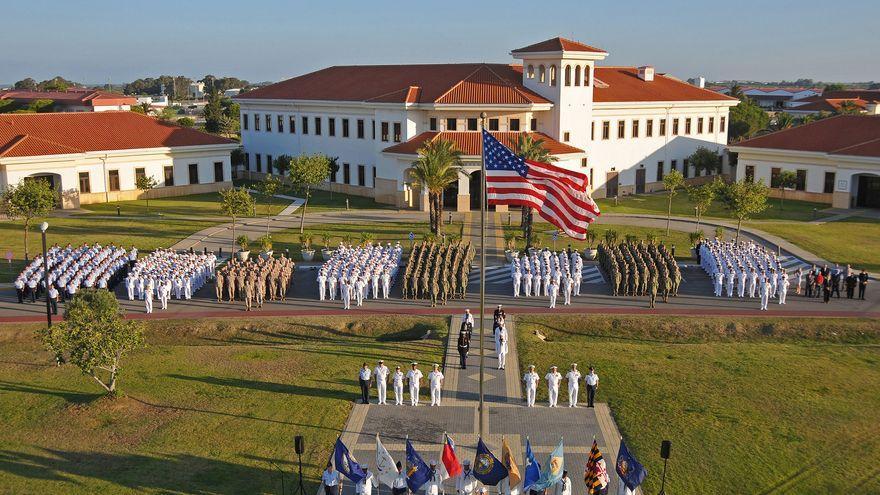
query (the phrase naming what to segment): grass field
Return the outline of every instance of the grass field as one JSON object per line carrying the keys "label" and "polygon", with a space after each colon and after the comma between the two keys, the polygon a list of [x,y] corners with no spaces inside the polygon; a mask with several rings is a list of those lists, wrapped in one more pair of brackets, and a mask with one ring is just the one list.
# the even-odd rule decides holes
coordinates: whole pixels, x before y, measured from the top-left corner
{"label": "grass field", "polygon": [[[614,205],[614,199],[603,198],[596,200],[603,213],[648,214],[657,215],[667,215],[667,197],[662,193],[625,196],[619,199],[618,206]],[[821,211],[830,207],[826,204],[791,200],[786,200],[780,206],[780,200],[775,198],[768,198],[769,208],[762,213],[754,217],[755,220],[785,220],[808,221],[813,219],[813,209],[816,208],[816,218],[829,216]],[[674,216],[694,217],[694,205],[687,200],[687,194],[681,190],[673,199],[672,212]],[[721,203],[716,200],[705,216],[730,220],[730,216]]]}
{"label": "grass field", "polygon": [[[646,240],[648,234],[656,235],[657,243],[661,242],[669,246],[676,245],[676,257],[682,259],[689,258],[691,245],[687,233],[679,231],[671,230],[669,236],[665,235],[664,229],[596,222],[589,228],[596,233],[596,241],[593,246],[604,239],[605,231],[614,230],[618,235],[618,242],[623,242],[628,234],[637,236],[639,240]],[[557,228],[547,223],[542,222],[534,224],[533,229],[539,232],[540,245],[553,248],[552,234]],[[582,251],[588,244],[584,241],[570,239],[561,234],[556,244],[556,249],[564,249],[570,244],[574,248]],[[504,231],[513,231],[521,235],[521,229],[518,225],[508,226],[504,225]],[[518,240],[518,245],[521,249],[523,245],[522,240]]]}
{"label": "grass field", "polygon": [[[164,198],[150,199],[148,211],[145,200],[124,201],[83,205],[82,208],[92,212],[110,215],[116,215],[118,205],[121,215],[138,217],[162,215],[166,216],[207,217],[222,217],[223,215],[220,209],[220,194],[216,192]],[[271,214],[277,214],[291,203],[287,200],[276,198],[271,198],[270,205]],[[259,195],[253,195],[257,203],[257,214],[263,217],[266,213],[266,199]]]}
{"label": "grass field", "polygon": [[855,217],[822,224],[796,224],[785,222],[767,222],[753,223],[754,227],[783,238],[809,251],[826,260],[844,265],[850,263],[855,269],[865,268],[871,271],[880,271],[880,220]]}
{"label": "grass field", "polygon": [[[372,198],[365,197],[321,190],[312,190],[309,204],[308,211],[325,211],[342,210],[346,208],[346,198],[348,202],[349,209],[395,209],[392,206],[378,203]],[[253,187],[258,181],[249,181],[242,180],[234,182],[238,186],[244,186]],[[291,190],[285,186],[285,190],[280,191],[281,194],[297,197],[301,197],[301,194]]]}
{"label": "grass field", "polygon": [[[766,493],[828,494],[833,493],[880,493],[877,465],[880,459],[880,334],[876,320],[739,320],[638,317],[607,318],[578,316],[565,317],[517,316],[520,363],[535,363],[542,373],[553,363],[565,368],[572,362],[596,366],[601,381],[597,400],[607,401],[628,445],[649,470],[643,493],[658,493],[662,462],[658,454],[662,439],[671,439],[673,447],[667,478],[667,494]],[[534,334],[537,329],[548,338],[545,343]],[[546,398],[546,387],[539,387],[539,394]]]}
{"label": "grass field", "polygon": [[[307,480],[306,493],[315,493],[322,468],[358,394],[356,373],[361,363],[384,358],[390,366],[412,360],[435,363],[442,358],[447,322],[446,318],[366,317],[353,322],[337,318],[284,320],[164,321],[147,332],[148,348],[135,353],[125,363],[120,385],[124,396],[112,401],[97,395],[98,387],[71,366],[55,367],[51,356],[37,345],[30,327],[5,327],[0,337],[0,492],[21,494],[42,493],[89,494],[144,493],[160,494],[279,493],[281,480],[273,464],[286,470],[289,489],[294,466],[293,435],[305,436],[304,470]],[[433,338],[419,340],[430,329]]]}

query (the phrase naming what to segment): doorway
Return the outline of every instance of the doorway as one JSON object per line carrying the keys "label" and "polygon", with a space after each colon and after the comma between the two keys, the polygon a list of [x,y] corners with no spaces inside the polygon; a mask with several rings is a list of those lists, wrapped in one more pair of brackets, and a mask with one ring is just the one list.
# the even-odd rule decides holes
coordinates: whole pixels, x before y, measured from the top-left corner
{"label": "doorway", "polygon": [[880,177],[876,176],[860,176],[858,184],[856,206],[860,207],[875,208],[880,208]]}
{"label": "doorway", "polygon": [[644,168],[636,169],[636,177],[635,190],[636,194],[642,194],[645,192],[646,178],[646,172]]}
{"label": "doorway", "polygon": [[615,171],[613,172],[608,172],[606,175],[606,198],[612,198],[618,196],[619,173]]}

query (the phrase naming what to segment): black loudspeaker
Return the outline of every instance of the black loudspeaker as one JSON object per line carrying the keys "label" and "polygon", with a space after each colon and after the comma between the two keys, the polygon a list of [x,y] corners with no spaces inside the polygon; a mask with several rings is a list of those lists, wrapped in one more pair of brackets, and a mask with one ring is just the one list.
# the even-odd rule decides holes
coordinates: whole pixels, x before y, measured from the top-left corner
{"label": "black loudspeaker", "polygon": [[303,436],[298,435],[296,436],[295,437],[295,452],[300,455],[304,453],[304,440]]}
{"label": "black loudspeaker", "polygon": [[671,445],[671,441],[667,440],[663,440],[661,444],[661,448],[660,455],[662,459],[669,459],[670,457]]}

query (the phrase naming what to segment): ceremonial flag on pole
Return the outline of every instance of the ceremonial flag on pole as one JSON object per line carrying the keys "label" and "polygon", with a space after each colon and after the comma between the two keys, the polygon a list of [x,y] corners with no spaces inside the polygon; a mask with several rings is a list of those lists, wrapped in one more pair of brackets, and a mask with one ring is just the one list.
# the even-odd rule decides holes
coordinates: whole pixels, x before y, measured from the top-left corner
{"label": "ceremonial flag on pole", "polygon": [[631,495],[635,490],[643,481],[647,473],[643,465],[636,460],[629,452],[622,438],[621,439],[616,465],[616,470],[621,482],[619,492],[617,493]]}
{"label": "ceremonial flag on pole", "polygon": [[589,223],[593,222],[600,214],[599,209],[588,192],[589,179],[586,174],[549,164],[524,159],[502,144],[484,129],[482,133],[483,139],[483,158],[486,169],[486,187],[488,203],[496,205],[517,205],[536,209],[543,218],[566,233],[571,238],[584,240]]}
{"label": "ceremonial flag on pole", "polygon": [[511,489],[520,483],[521,477],[516,464],[513,458],[512,453],[508,444],[506,438],[502,438],[502,462],[507,469],[509,474],[509,484]]}
{"label": "ceremonial flag on pole", "polygon": [[393,488],[393,483],[399,474],[393,458],[381,442],[378,434],[376,434],[376,462],[377,478],[380,483],[385,484],[388,488]]}
{"label": "ceremonial flag on pole", "polygon": [[421,457],[415,450],[408,438],[406,440],[406,472],[407,484],[411,491],[416,492],[431,478],[431,470]]}
{"label": "ceremonial flag on pole", "polygon": [[525,454],[525,472],[523,480],[523,487],[522,491],[525,492],[528,490],[539,480],[541,472],[541,466],[535,459],[531,448],[529,439],[527,439]]}
{"label": "ceremonial flag on pole", "polygon": [[441,457],[443,479],[454,477],[462,472],[462,468],[455,452],[455,445],[452,439],[446,434]]}
{"label": "ceremonial flag on pole", "polygon": [[598,448],[597,441],[594,439],[590,453],[585,467],[584,476],[584,481],[586,485],[588,495],[599,495],[609,482],[605,460]]}
{"label": "ceremonial flag on pole", "polygon": [[366,473],[361,468],[356,459],[350,453],[346,446],[342,443],[340,438],[337,439],[334,450],[334,465],[336,470],[356,484],[366,477]]}
{"label": "ceremonial flag on pole", "polygon": [[562,478],[562,474],[564,470],[564,461],[563,442],[561,438],[559,444],[549,456],[547,463],[541,473],[540,479],[531,487],[539,491],[550,487],[556,484]]}
{"label": "ceremonial flag on pole", "polygon": [[508,470],[489,450],[480,437],[477,447],[473,470],[475,478],[485,485],[490,486],[496,486],[500,481],[508,476]]}

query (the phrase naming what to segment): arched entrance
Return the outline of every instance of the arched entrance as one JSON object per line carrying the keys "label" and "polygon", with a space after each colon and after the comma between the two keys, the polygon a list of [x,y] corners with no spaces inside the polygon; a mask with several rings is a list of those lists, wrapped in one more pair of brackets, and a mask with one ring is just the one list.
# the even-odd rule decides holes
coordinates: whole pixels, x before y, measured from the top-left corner
{"label": "arched entrance", "polygon": [[852,184],[854,199],[854,206],[865,208],[880,208],[880,176],[873,174],[857,174],[852,177]]}

